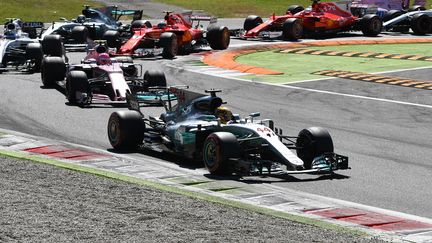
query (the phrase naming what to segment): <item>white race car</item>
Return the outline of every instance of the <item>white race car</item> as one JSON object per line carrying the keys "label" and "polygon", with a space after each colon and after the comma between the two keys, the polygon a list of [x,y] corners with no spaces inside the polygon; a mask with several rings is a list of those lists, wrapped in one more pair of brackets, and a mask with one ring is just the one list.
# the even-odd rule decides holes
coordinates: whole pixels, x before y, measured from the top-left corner
{"label": "white race car", "polygon": [[[40,69],[42,57],[42,49],[38,39],[29,38],[29,34],[33,35],[38,28],[43,28],[43,23],[37,22],[23,22],[19,19],[10,19],[6,22],[3,35],[0,35],[0,73],[4,71],[13,70],[35,72],[39,71]],[[29,33],[23,32],[24,28]]]}
{"label": "white race car", "polygon": [[[234,173],[240,175],[249,175],[278,172],[293,174],[318,172],[331,174],[334,170],[348,169],[348,157],[333,153],[333,141],[326,129],[318,127],[313,127],[301,130],[298,136],[286,136],[281,134],[281,130],[274,127],[273,120],[257,120],[258,113],[254,113],[241,120],[238,115],[234,115],[222,106],[222,99],[216,96],[217,90],[209,90],[210,95],[201,94],[178,88],[172,87],[168,90],[175,95],[177,104],[173,105],[169,98],[165,103],[166,112],[161,114],[160,118],[146,117],[141,113],[138,100],[132,95],[127,96],[131,111],[118,111],[111,114],[108,123],[108,138],[114,149],[135,149],[139,148],[171,152],[192,159],[202,161],[211,174],[228,175]],[[297,150],[296,154],[290,150]]]}

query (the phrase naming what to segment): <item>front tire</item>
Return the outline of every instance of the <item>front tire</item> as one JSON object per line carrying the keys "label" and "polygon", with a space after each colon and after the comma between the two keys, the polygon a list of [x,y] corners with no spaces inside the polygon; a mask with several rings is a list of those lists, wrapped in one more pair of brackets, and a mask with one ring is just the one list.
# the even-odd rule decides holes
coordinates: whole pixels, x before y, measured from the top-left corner
{"label": "front tire", "polygon": [[33,71],[39,72],[41,68],[41,64],[43,56],[41,44],[39,43],[28,43],[26,47],[26,59],[28,60],[32,60],[33,64],[34,62]]}
{"label": "front tire", "polygon": [[159,46],[164,49],[163,50],[162,53],[162,57],[166,59],[171,59],[175,57],[177,55],[178,51],[177,35],[175,33],[169,32],[164,32],[166,33],[162,33],[159,40]]}
{"label": "front tire", "polygon": [[208,28],[207,37],[207,41],[208,41],[211,48],[215,50],[224,50],[228,48],[230,41],[230,34],[228,28],[224,26],[213,26]]}
{"label": "front tire", "polygon": [[111,114],[110,118],[109,118],[107,130],[108,130],[108,138],[110,143],[114,149],[122,150],[129,149],[136,149],[142,142],[144,138],[145,125],[142,114],[136,111],[128,110],[130,111],[117,111]]}
{"label": "front tire", "polygon": [[303,24],[301,20],[297,18],[289,18],[284,22],[283,27],[282,35],[284,40],[289,40],[294,41],[299,39],[302,38],[303,34]]}
{"label": "front tire", "polygon": [[311,169],[313,160],[316,157],[328,152],[333,152],[334,150],[332,139],[330,135],[326,129],[319,127],[309,127],[311,128],[304,129],[299,132],[298,137],[296,143],[296,147],[301,147],[297,151],[298,157],[303,160],[305,169]]}
{"label": "front tire", "polygon": [[86,73],[83,71],[70,71],[68,75],[66,81],[66,95],[68,100],[70,104],[76,104],[77,102],[76,96],[76,92],[87,93],[85,94],[90,95],[90,85],[89,85]]}
{"label": "front tire", "polygon": [[144,80],[146,81],[147,87],[166,87],[167,85],[165,74],[161,71],[149,70],[150,71],[146,71],[144,75]]}
{"label": "front tire", "polygon": [[261,17],[255,15],[251,15],[247,17],[244,22],[244,27],[243,25],[244,30],[248,31],[254,28],[263,23],[263,21]]}
{"label": "front tire", "polygon": [[205,166],[211,174],[220,175],[230,175],[232,172],[230,165],[229,158],[239,158],[241,149],[236,137],[232,133],[226,132],[216,132],[209,135],[204,142],[203,149],[203,161]]}

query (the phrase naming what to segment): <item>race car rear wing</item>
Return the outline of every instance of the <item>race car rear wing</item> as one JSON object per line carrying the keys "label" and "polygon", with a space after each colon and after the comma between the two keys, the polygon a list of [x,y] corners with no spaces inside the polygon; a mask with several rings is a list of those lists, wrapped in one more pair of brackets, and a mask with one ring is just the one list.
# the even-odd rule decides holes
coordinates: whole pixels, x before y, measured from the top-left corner
{"label": "race car rear wing", "polygon": [[142,19],[143,11],[144,10],[118,10],[117,8],[113,10],[111,10],[111,13],[116,21],[118,21],[122,16],[126,16],[131,15],[133,16],[133,20],[131,21],[140,20]]}
{"label": "race car rear wing", "polygon": [[[34,39],[35,38],[41,37],[42,33],[44,29],[44,23],[42,22],[24,22],[22,27],[22,31],[28,33],[30,38]],[[38,34],[38,30],[39,28],[39,32]]]}
{"label": "race car rear wing", "polygon": [[190,10],[188,11],[182,12],[182,15],[187,19],[192,22],[193,21],[209,21],[211,25],[212,24],[217,23],[217,17],[206,14],[203,10]]}
{"label": "race car rear wing", "polygon": [[[4,24],[5,28],[9,24],[16,22],[19,26],[23,32],[28,33],[29,37],[33,39],[39,37],[42,33],[44,27],[44,23],[42,22],[22,22],[20,19],[16,18],[6,18],[7,22]],[[38,29],[40,29],[39,33],[38,34]]]}

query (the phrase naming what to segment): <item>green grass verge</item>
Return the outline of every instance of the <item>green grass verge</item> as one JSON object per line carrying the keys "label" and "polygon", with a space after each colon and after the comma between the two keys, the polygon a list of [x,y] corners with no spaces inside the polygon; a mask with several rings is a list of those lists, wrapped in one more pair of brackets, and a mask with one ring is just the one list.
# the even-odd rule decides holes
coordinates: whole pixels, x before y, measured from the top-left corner
{"label": "green grass verge", "polygon": [[[267,68],[285,73],[281,75],[270,75],[260,76],[254,75],[242,76],[243,79],[272,83],[288,83],[296,81],[316,79],[324,78],[324,76],[310,74],[314,72],[324,70],[337,70],[372,73],[404,69],[432,66],[431,62],[422,61],[402,60],[385,59],[350,57],[310,55],[304,54],[296,54],[278,53],[275,51],[265,51],[239,56],[235,61],[244,64]],[[381,44],[379,45],[347,45],[314,47],[310,49],[323,50],[348,51],[390,53],[391,54],[415,54],[428,56],[432,56],[432,44]]]}
{"label": "green grass verge", "polygon": [[203,194],[182,189],[164,185],[154,182],[125,175],[94,168],[87,167],[63,162],[34,155],[30,155],[19,152],[15,152],[3,150],[0,150],[0,156],[31,161],[50,165],[79,172],[87,173],[102,177],[154,188],[162,191],[174,193],[192,198],[228,206],[258,213],[266,215],[285,219],[318,227],[337,231],[339,232],[352,234],[361,237],[366,237],[369,235],[360,231],[321,221],[277,211],[256,206],[234,201],[229,200],[209,195]]}
{"label": "green grass verge", "polygon": [[389,44],[367,45],[345,45],[331,46],[311,47],[307,47],[307,48],[319,50],[347,51],[366,52],[388,53],[391,54],[407,54],[428,56],[432,56],[432,43],[416,43],[414,44]]}
{"label": "green grass verge", "polygon": [[[230,17],[237,17],[244,18],[249,15],[258,15],[262,17],[267,17],[274,13],[281,15],[284,14],[289,5],[300,5],[306,7],[311,5],[311,0],[289,0],[285,1],[277,0],[243,0],[239,1],[225,0],[215,0],[211,1],[205,0],[190,0],[186,1],[182,0],[153,0],[153,2],[160,2],[168,4],[180,6],[187,9],[196,9],[203,10],[216,16],[225,18]],[[425,6],[429,6],[429,0]],[[327,2],[330,0],[323,0]]]}
{"label": "green grass verge", "polygon": [[83,5],[90,5],[94,7],[98,7],[103,6],[99,3],[96,3],[90,0],[70,0],[64,1],[42,0],[2,0],[0,10],[0,21],[2,21],[6,18],[20,18],[24,21],[34,21],[49,22],[58,21],[60,17],[64,17],[68,19],[76,18],[81,12]]}

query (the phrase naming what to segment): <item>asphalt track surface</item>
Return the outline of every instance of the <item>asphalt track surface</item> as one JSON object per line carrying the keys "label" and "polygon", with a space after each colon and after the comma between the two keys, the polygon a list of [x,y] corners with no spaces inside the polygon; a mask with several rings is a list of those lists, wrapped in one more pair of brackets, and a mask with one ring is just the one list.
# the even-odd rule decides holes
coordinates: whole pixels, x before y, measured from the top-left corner
{"label": "asphalt track surface", "polygon": [[[255,82],[246,82],[194,73],[176,69],[164,68],[169,61],[156,58],[156,60],[139,60],[145,70],[163,70],[169,79],[168,84],[188,84],[192,90],[201,91],[208,88],[218,88],[224,91],[221,95],[233,111],[244,116],[251,112],[260,111],[263,118],[272,118],[278,127],[284,128],[284,134],[295,135],[303,128],[311,126],[322,126],[329,130],[333,138],[336,152],[349,156],[352,170],[342,172],[333,178],[304,175],[289,176],[282,178],[258,177],[244,178],[244,183],[271,183],[279,186],[417,215],[432,218],[432,209],[429,202],[432,197],[431,181],[432,167],[431,161],[432,155],[432,123],[430,91],[350,80],[336,79],[292,84],[285,86],[272,86]],[[106,149],[110,148],[106,133],[106,126],[109,115],[114,111],[127,108],[104,106],[94,106],[90,108],[82,108],[68,105],[60,86],[55,89],[46,89],[41,87],[40,74],[27,74],[5,73],[0,75],[0,127],[45,137]],[[429,80],[432,69],[420,70],[389,74]],[[71,63],[75,63],[84,57],[84,53],[70,53]],[[161,113],[161,108],[144,108],[144,113],[156,115]],[[131,155],[146,160],[159,160],[145,154],[137,153]],[[232,43],[252,43],[237,40]],[[173,161],[181,166],[185,161]],[[174,60],[178,66],[182,65],[178,60]]]}

